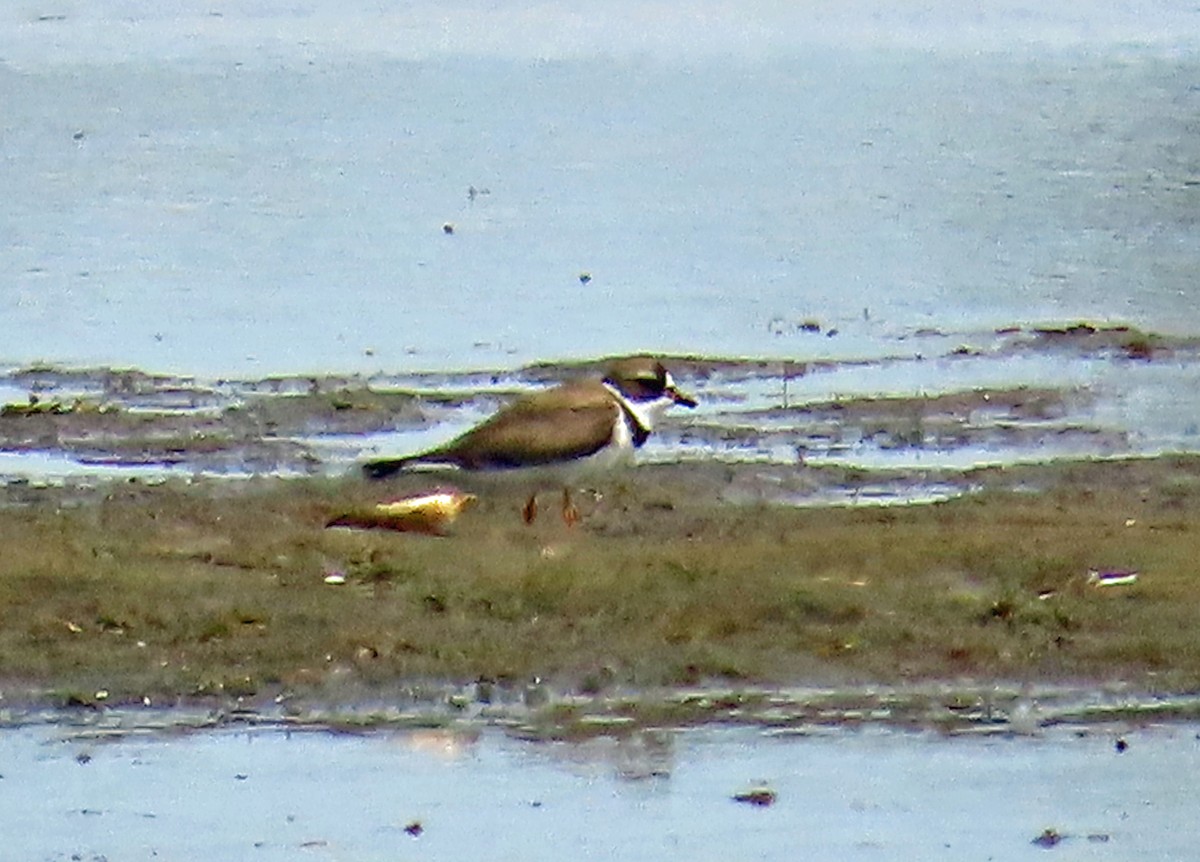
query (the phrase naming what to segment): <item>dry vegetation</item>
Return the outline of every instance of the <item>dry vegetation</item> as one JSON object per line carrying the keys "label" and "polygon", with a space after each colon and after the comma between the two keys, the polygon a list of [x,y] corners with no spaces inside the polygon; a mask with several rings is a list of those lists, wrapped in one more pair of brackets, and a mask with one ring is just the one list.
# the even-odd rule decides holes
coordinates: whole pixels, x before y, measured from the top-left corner
{"label": "dry vegetation", "polygon": [[[0,676],[7,699],[87,700],[103,689],[113,701],[306,692],[328,697],[417,679],[523,681],[539,675],[574,690],[712,682],[771,683],[979,679],[1092,681],[1118,679],[1180,692],[1200,684],[1200,574],[1200,459],[1163,459],[1026,468],[979,475],[985,491],[950,503],[890,508],[810,509],[719,502],[720,472],[680,466],[641,469],[593,506],[580,527],[568,531],[548,505],[533,528],[518,518],[522,488],[481,488],[481,500],[445,539],[385,531],[325,530],[325,520],[345,508],[424,486],[416,478],[387,489],[354,481],[302,480],[164,485],[114,484],[81,501],[61,489],[25,490],[26,501],[0,508]],[[1084,582],[1092,568],[1137,569],[1134,585],[1096,588]],[[1044,487],[1037,493],[1015,490],[1035,480]],[[345,574],[345,585],[325,584],[329,574]]]}

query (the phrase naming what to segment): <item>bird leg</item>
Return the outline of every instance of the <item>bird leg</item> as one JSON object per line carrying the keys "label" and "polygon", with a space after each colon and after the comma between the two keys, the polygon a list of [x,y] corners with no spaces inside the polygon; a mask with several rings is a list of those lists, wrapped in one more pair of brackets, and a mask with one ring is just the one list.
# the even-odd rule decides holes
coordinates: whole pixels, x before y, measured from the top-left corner
{"label": "bird leg", "polygon": [[578,509],[572,500],[569,487],[564,487],[563,492],[562,517],[568,528],[575,526],[581,519],[581,515]]}
{"label": "bird leg", "polygon": [[523,520],[526,525],[532,525],[536,519],[538,512],[536,497],[536,493],[530,495],[521,512]]}
{"label": "bird leg", "polygon": [[[567,527],[573,527],[580,522],[582,516],[578,508],[573,501],[569,487],[564,487],[562,498],[562,518]],[[537,518],[538,512],[536,493],[530,495],[521,511],[523,521],[527,525],[532,525]]]}

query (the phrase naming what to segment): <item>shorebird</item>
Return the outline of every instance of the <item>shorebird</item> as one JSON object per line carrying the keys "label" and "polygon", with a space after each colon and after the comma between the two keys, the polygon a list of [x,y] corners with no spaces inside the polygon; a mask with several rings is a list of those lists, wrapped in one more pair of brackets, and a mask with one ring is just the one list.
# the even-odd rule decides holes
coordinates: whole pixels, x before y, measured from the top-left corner
{"label": "shorebird", "polygon": [[[374,459],[363,464],[364,475],[375,480],[385,478],[408,468],[424,465],[447,465],[470,471],[510,471],[549,468],[563,483],[563,519],[571,526],[580,516],[571,499],[569,478],[631,460],[633,451],[642,446],[667,410],[673,406],[696,407],[696,400],[678,389],[671,375],[661,362],[648,356],[614,360],[603,379],[574,381],[524,396],[474,428],[443,445],[407,457]],[[525,521],[531,524],[537,513],[535,489],[522,510]]]}

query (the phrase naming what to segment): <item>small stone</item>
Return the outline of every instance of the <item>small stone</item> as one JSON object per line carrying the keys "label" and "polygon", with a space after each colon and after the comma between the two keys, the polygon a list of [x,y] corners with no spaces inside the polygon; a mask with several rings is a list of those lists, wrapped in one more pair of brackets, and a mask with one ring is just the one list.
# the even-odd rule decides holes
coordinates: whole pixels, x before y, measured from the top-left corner
{"label": "small stone", "polygon": [[734,801],[761,807],[769,807],[775,803],[777,796],[775,792],[766,788],[756,788],[746,792],[737,794],[732,797]]}
{"label": "small stone", "polygon": [[1048,849],[1053,847],[1062,841],[1062,835],[1052,828],[1046,828],[1040,835],[1033,839],[1031,843],[1037,846]]}

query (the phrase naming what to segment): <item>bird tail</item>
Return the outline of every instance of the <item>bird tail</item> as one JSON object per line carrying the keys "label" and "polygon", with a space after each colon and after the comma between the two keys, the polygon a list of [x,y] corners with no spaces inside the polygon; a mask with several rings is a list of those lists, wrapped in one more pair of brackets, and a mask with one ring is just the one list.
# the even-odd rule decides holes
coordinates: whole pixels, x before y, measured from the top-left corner
{"label": "bird tail", "polygon": [[410,467],[421,465],[454,465],[459,464],[453,457],[437,450],[433,450],[423,453],[395,458],[386,458],[376,459],[364,462],[361,467],[364,477],[371,480],[379,480],[388,478]]}
{"label": "bird tail", "polygon": [[376,459],[362,463],[362,471],[365,478],[373,480],[382,480],[394,475],[419,459],[410,457]]}

